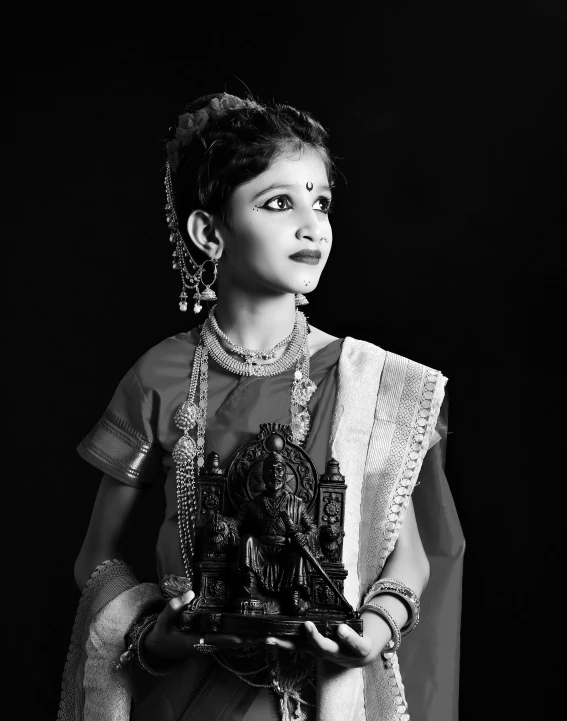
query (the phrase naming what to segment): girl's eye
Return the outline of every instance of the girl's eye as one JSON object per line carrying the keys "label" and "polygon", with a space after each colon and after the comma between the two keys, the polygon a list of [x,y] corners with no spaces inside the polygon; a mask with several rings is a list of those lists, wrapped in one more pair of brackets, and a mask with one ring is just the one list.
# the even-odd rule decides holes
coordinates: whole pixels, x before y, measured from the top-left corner
{"label": "girl's eye", "polygon": [[[293,207],[288,196],[284,195],[277,196],[267,201],[262,207],[262,208],[278,212],[289,210]],[[322,196],[315,201],[313,208],[317,211],[329,214],[331,211],[332,199]]]}
{"label": "girl's eye", "polygon": [[315,209],[326,214],[330,214],[332,207],[332,200],[329,198],[323,196],[318,198],[315,205],[319,203],[322,207],[318,208],[315,207]]}
{"label": "girl's eye", "polygon": [[268,209],[276,211],[282,211],[290,209],[292,207],[288,197],[284,195],[278,196],[266,202],[262,207]]}

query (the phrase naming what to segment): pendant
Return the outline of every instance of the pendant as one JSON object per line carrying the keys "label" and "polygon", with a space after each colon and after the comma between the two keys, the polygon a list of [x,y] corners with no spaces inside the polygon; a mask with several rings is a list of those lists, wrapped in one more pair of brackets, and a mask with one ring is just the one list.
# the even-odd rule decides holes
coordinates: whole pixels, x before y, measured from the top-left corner
{"label": "pendant", "polygon": [[192,401],[186,400],[178,409],[175,415],[174,420],[177,427],[184,431],[192,429],[196,424],[199,413],[198,407]]}
{"label": "pendant", "polygon": [[309,430],[310,420],[310,416],[309,411],[305,410],[296,414],[294,413],[292,417],[291,426],[294,442],[303,441],[307,436]]}
{"label": "pendant", "polygon": [[292,391],[292,398],[295,403],[299,405],[306,406],[317,388],[316,384],[307,377],[303,377],[300,379],[296,380]]}
{"label": "pendant", "polygon": [[192,462],[196,454],[196,445],[193,439],[187,435],[183,435],[177,442],[173,450],[172,456],[175,463],[182,465]]}
{"label": "pendant", "polygon": [[258,357],[256,353],[252,355],[246,355],[244,361],[251,366],[254,365],[260,365],[258,361]]}

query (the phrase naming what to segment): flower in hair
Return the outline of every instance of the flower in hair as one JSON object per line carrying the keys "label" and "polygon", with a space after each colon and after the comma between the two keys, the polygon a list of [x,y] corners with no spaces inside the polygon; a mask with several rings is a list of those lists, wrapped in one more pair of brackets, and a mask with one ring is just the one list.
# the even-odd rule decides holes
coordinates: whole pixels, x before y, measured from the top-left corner
{"label": "flower in hair", "polygon": [[187,112],[179,116],[174,138],[165,145],[171,170],[175,172],[182,158],[185,149],[191,144],[195,135],[201,132],[206,126],[210,118],[216,119],[226,116],[229,111],[238,110],[245,108],[261,108],[256,102],[239,98],[235,96],[224,93],[219,97],[213,97],[205,107],[191,113]]}

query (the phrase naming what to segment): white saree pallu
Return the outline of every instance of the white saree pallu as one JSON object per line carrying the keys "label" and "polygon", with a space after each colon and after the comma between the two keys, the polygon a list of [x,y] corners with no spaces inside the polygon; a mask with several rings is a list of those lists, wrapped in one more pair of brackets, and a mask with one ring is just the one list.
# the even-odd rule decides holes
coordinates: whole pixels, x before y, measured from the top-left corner
{"label": "white saree pallu", "polygon": [[[362,341],[346,338],[339,363],[338,389],[330,440],[330,454],[337,459],[348,486],[343,560],[348,571],[344,593],[353,606],[357,606],[374,581],[379,578],[385,563],[394,547],[425,456],[434,436],[447,378],[437,371]],[[326,662],[319,663],[317,721],[409,721],[410,715],[397,654],[389,654],[387,659],[381,656],[364,669],[342,669]],[[409,675],[421,676],[428,698],[415,709],[414,719],[433,721],[457,721],[457,685],[453,675],[444,685],[437,682],[445,673],[432,665],[429,670],[409,667]],[[447,586],[460,607],[460,562],[463,551],[459,548],[454,558],[448,558],[452,587],[444,575],[431,579],[430,584]],[[453,627],[444,633],[446,663],[458,667],[459,614],[450,619]],[[424,651],[413,658],[414,666],[426,657],[439,658],[439,654],[427,654],[427,647],[437,640],[421,636]],[[417,632],[414,638],[404,636],[404,645],[417,641]]]}

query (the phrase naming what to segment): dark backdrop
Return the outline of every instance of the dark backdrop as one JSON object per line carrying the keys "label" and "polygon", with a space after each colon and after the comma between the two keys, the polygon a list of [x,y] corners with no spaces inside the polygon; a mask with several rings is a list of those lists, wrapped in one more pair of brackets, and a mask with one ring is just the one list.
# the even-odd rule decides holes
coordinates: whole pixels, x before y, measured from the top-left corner
{"label": "dark backdrop", "polygon": [[[3,622],[16,630],[26,704],[35,704],[28,718],[55,718],[62,669],[78,595],[73,580],[73,563],[84,535],[100,474],[78,458],[73,448],[99,417],[123,373],[148,347],[193,324],[192,315],[177,312],[178,278],[171,270],[163,206],[163,136],[186,101],[210,91],[244,92],[243,82],[261,99],[284,101],[313,112],[331,132],[333,149],[344,177],[336,190],[333,254],[308,308],[309,320],[333,335],[361,338],[440,369],[449,377],[450,427],[447,473],[467,540],[462,637],[461,720],[536,716],[554,710],[559,656],[553,639],[563,611],[553,589],[559,562],[559,535],[563,514],[564,370],[558,352],[564,314],[560,307],[565,236],[561,233],[560,154],[564,134],[560,70],[561,19],[553,1],[449,10],[395,3],[332,13],[324,4],[267,6],[234,5],[228,15],[212,8],[204,20],[180,19],[177,8],[157,8],[154,29],[139,33],[102,30],[93,38],[79,18],[49,15],[44,32],[36,15],[33,34],[17,39],[9,56],[14,72],[3,90],[14,119],[4,166],[7,189],[16,190],[4,243],[22,250],[20,261],[8,267],[14,283],[6,310],[10,328],[6,355],[15,362],[3,394],[11,410],[22,411],[15,430],[23,448],[8,448],[11,472],[6,484],[15,494],[3,516],[9,533],[8,560],[16,559],[19,612],[25,622]],[[127,549],[142,579],[154,579],[154,543],[162,509],[161,488],[153,489]]]}

